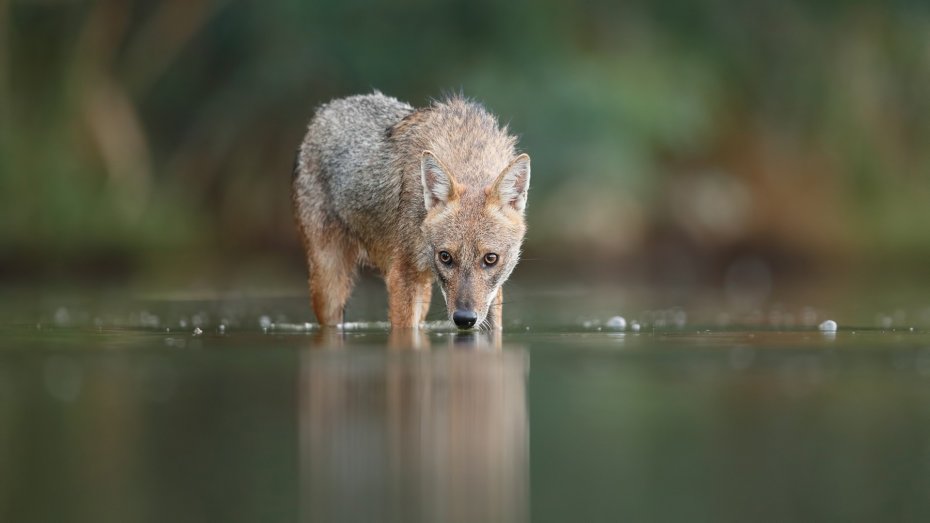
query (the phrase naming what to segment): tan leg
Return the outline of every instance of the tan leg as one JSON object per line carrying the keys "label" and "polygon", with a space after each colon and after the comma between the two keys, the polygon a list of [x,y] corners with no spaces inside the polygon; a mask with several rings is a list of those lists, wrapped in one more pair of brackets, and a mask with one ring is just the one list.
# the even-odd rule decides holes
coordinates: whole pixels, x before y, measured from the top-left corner
{"label": "tan leg", "polygon": [[420,307],[420,321],[426,321],[430,305],[432,294],[432,280],[428,280],[428,282],[422,286],[420,299],[419,303]]}
{"label": "tan leg", "polygon": [[403,267],[403,262],[393,264],[386,277],[389,305],[389,319],[393,328],[417,328],[425,316],[423,298],[425,286],[432,284],[428,274],[423,275]]}
{"label": "tan leg", "polygon": [[326,238],[319,235],[309,239],[308,259],[309,271],[309,284],[312,306],[320,324],[326,326],[331,326],[344,322],[344,309],[351,292],[357,265],[358,251],[357,247],[337,238]]}
{"label": "tan leg", "polygon": [[503,302],[502,287],[499,287],[496,296],[492,301],[488,313],[488,320],[492,330],[502,330],[502,308]]}

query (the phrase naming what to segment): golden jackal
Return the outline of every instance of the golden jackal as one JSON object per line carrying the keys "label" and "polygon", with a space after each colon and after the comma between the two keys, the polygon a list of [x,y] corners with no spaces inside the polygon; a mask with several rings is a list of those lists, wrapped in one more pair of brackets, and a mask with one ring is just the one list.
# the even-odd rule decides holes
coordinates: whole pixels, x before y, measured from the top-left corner
{"label": "golden jackal", "polygon": [[297,155],[293,184],[294,214],[307,256],[312,307],[321,325],[341,323],[358,264],[372,264],[385,276],[389,297],[389,318],[393,327],[415,328],[426,318],[434,275],[442,289],[450,319],[460,328],[480,326],[501,329],[502,286],[517,264],[525,231],[524,211],[530,178],[530,157],[515,152],[516,139],[483,106],[458,95],[419,109],[377,92],[333,101],[318,108]]}

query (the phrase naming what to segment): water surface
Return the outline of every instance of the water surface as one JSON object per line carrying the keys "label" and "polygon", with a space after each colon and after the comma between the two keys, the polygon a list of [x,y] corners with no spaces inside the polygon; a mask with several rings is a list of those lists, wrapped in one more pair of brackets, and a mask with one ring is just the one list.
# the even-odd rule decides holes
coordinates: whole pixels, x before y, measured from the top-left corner
{"label": "water surface", "polygon": [[[930,514],[930,337],[919,308],[861,314],[857,325],[841,317],[839,333],[821,333],[816,326],[830,314],[816,307],[779,305],[755,310],[688,308],[580,307],[547,315],[533,310],[540,300],[515,301],[504,334],[461,334],[438,322],[419,333],[390,333],[381,322],[355,322],[330,333],[299,320],[307,315],[303,297],[286,298],[150,299],[90,303],[62,300],[8,308],[0,339],[0,520],[7,521],[830,521],[926,520]],[[607,328],[610,316],[626,312],[624,331]]]}

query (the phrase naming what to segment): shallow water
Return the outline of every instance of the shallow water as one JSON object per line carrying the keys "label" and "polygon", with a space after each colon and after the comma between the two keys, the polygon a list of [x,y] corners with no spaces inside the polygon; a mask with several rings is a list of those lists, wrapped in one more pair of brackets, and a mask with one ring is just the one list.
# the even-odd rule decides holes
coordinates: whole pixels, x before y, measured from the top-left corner
{"label": "shallow water", "polygon": [[[919,306],[886,313],[840,314],[837,334],[816,329],[829,313],[808,305],[723,311],[706,307],[636,308],[597,304],[539,312],[539,300],[517,300],[505,313],[510,322],[503,335],[458,333],[438,321],[418,334],[390,333],[381,322],[355,322],[333,332],[299,320],[308,313],[303,297],[257,299],[238,297],[208,300],[164,299],[86,302],[58,299],[7,307],[0,341],[0,521],[789,521],[926,520],[930,515],[930,336]],[[626,331],[607,329],[610,316],[626,312]]]}

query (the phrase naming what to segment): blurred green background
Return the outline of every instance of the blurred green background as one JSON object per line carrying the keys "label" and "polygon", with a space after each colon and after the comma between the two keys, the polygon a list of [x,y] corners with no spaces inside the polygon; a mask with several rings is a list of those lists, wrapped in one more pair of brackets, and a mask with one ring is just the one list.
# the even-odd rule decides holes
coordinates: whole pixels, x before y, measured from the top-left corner
{"label": "blurred green background", "polygon": [[718,1],[419,1],[142,1],[0,0],[0,284],[110,283],[162,287],[276,285],[302,281],[305,268],[290,214],[289,183],[294,154],[315,106],[332,98],[377,89],[418,106],[448,90],[463,90],[508,121],[533,161],[526,258],[519,275],[704,285],[736,280],[806,281],[829,276],[907,282],[925,272],[930,255],[930,3],[915,1],[866,2],[765,0],[747,3]]}

